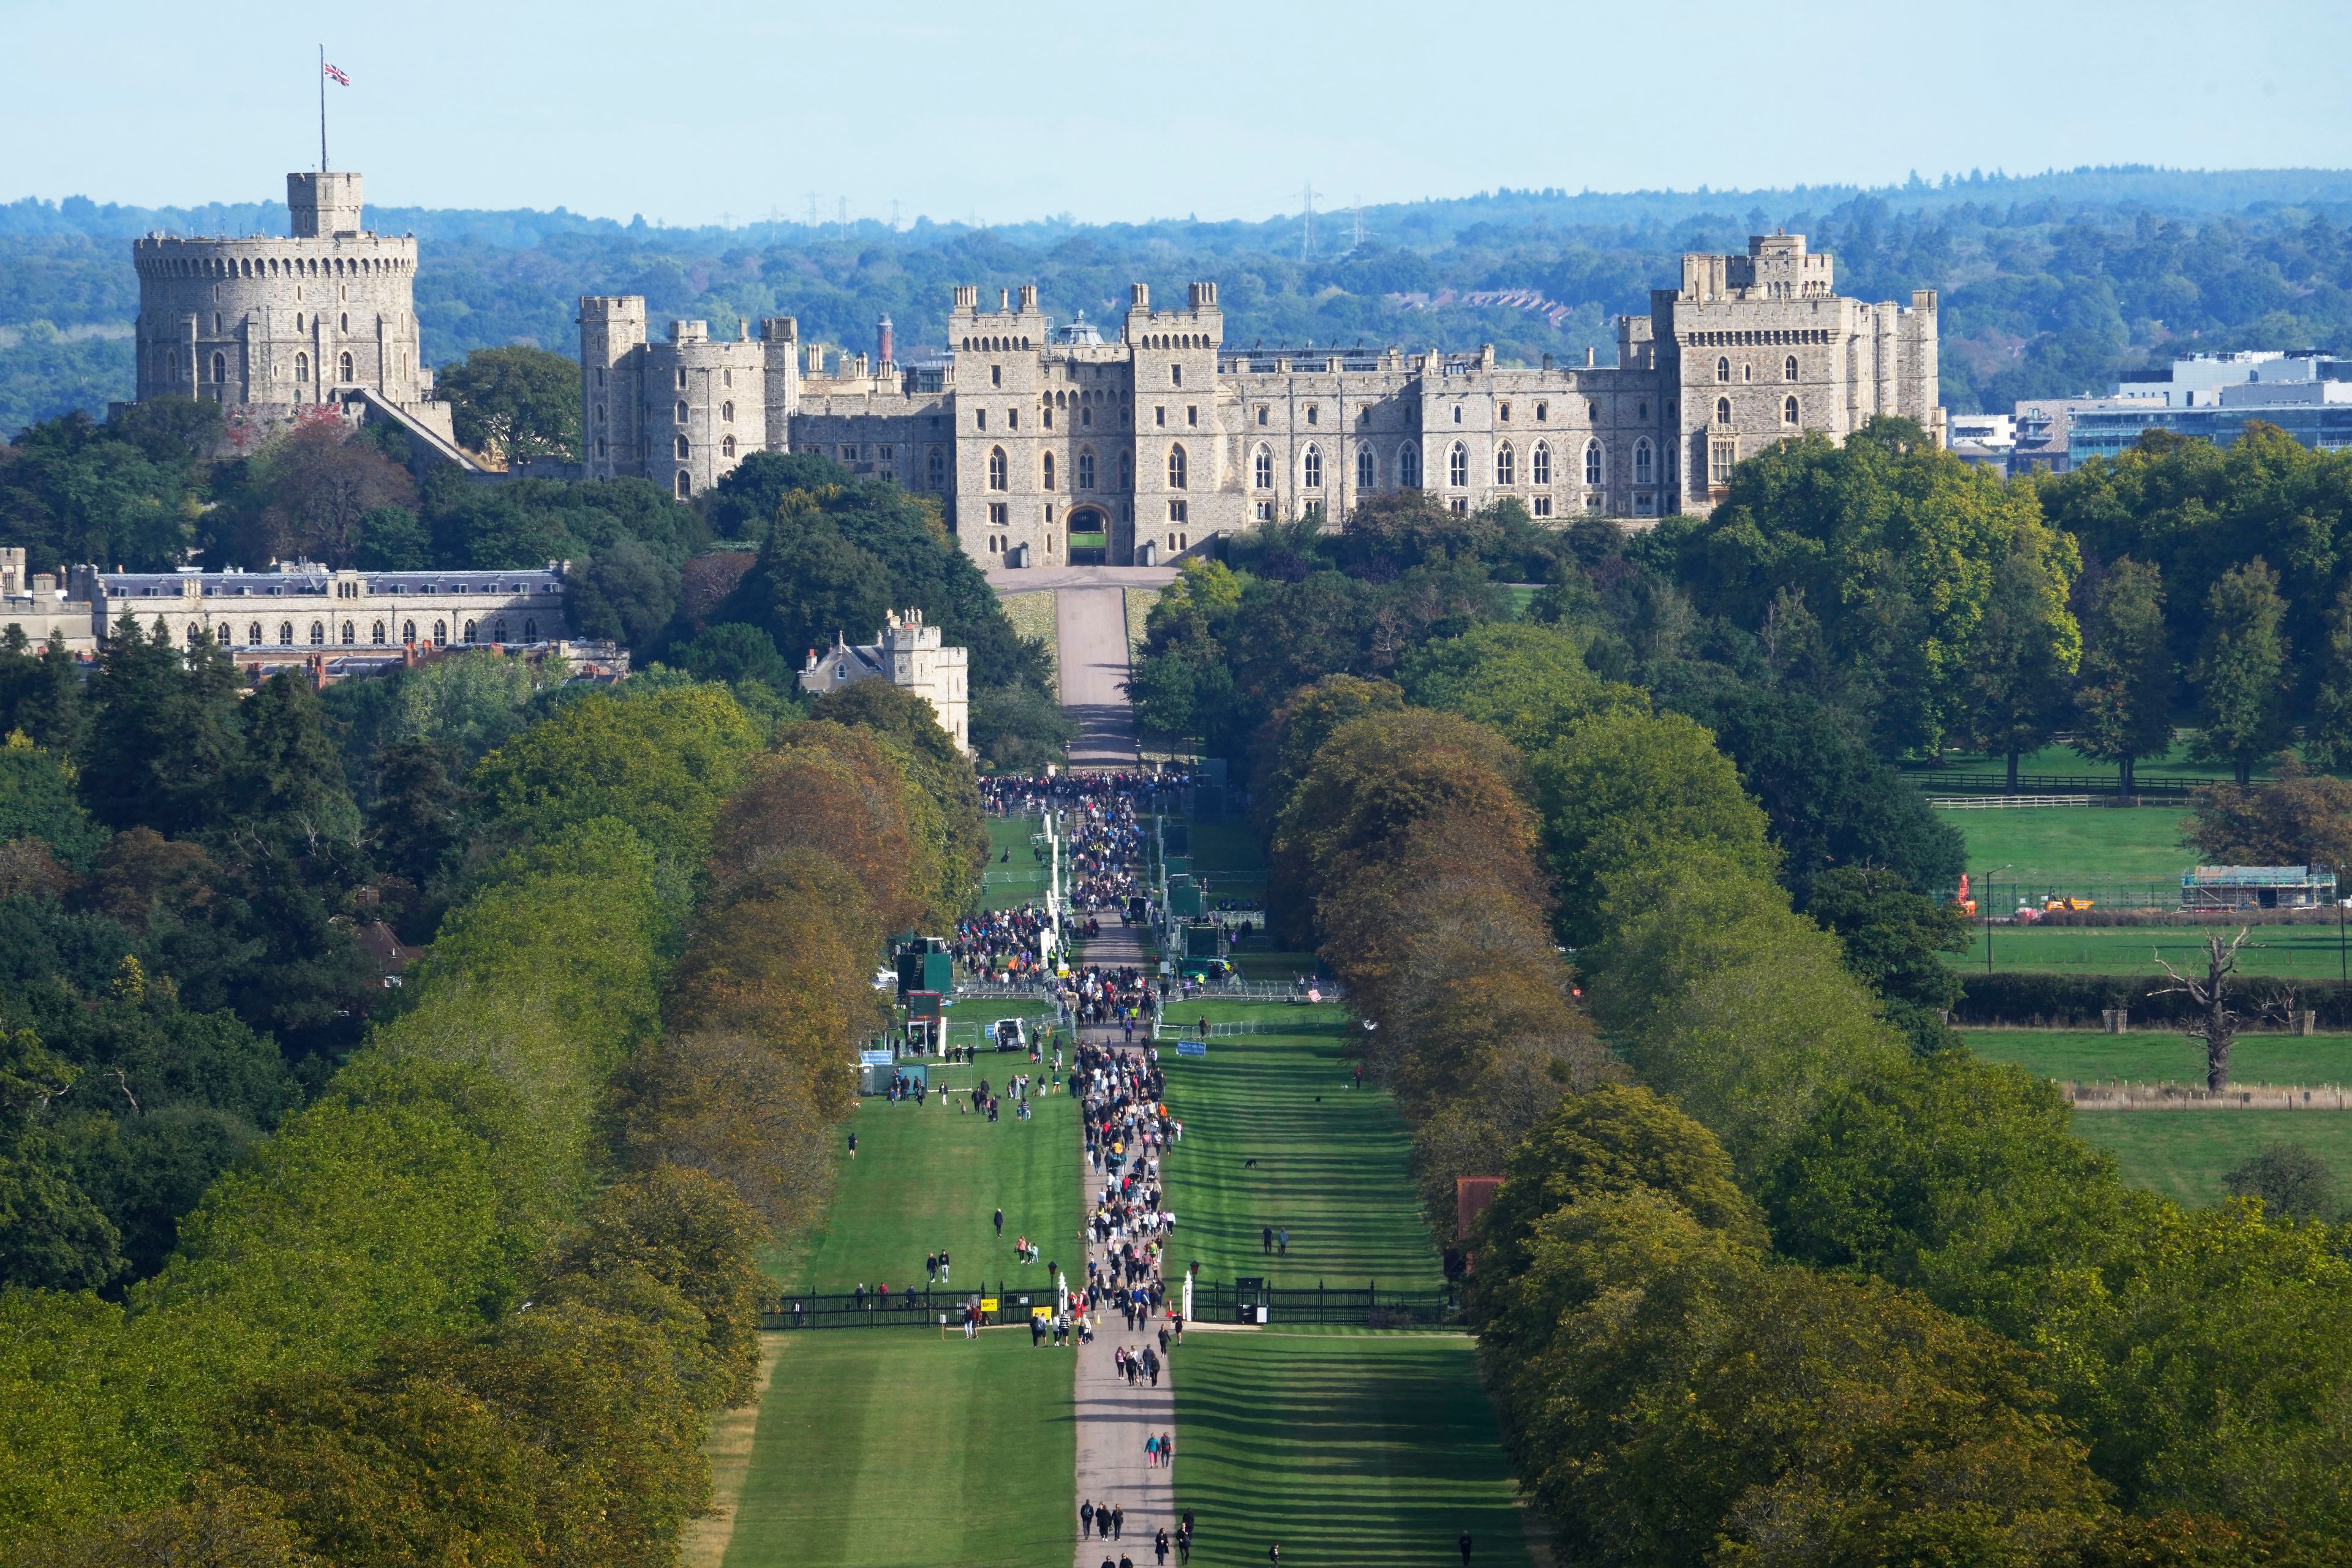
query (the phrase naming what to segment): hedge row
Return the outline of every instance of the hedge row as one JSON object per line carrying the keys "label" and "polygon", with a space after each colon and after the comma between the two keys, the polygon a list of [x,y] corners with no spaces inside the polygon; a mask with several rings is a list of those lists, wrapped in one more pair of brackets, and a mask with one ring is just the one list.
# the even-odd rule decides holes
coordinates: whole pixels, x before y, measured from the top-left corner
{"label": "hedge row", "polygon": [[[1968,975],[1962,998],[1952,1013],[1957,1025],[2097,1028],[2105,1009],[2127,1008],[2134,1023],[2167,1023],[2184,1019],[2198,1010],[2192,999],[2179,991],[2161,994],[2172,983],[2164,976],[2018,973]],[[2352,1028],[2352,987],[2333,980],[2294,980],[2246,975],[2236,982],[2237,1010],[2251,1017],[2268,1003],[2283,1006],[2290,993],[2295,1009],[2314,1011],[2322,1028]]]}

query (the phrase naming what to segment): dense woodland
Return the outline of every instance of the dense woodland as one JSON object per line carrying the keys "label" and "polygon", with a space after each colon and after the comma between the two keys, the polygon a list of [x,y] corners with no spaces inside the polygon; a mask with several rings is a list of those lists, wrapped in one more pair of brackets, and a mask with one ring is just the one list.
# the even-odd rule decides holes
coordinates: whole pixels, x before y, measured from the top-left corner
{"label": "dense woodland", "polygon": [[[1941,290],[1945,400],[1955,409],[2007,408],[2020,397],[2082,393],[2179,352],[2239,347],[2317,347],[2352,353],[2352,177],[2320,170],[2202,174],[2118,168],[2021,177],[1979,174],[1892,188],[1627,195],[1519,192],[1366,208],[1359,243],[1352,215],[1323,215],[1310,253],[1301,220],[1089,226],[1064,218],[1004,225],[760,222],[732,228],[672,229],[543,213],[371,208],[377,228],[416,233],[426,245],[416,293],[428,361],[446,367],[473,351],[521,343],[572,355],[575,300],[583,293],[641,293],[653,315],[732,322],[791,313],[807,338],[869,351],[877,316],[893,317],[903,359],[935,342],[951,285],[1039,286],[1049,312],[1116,318],[1135,279],[1175,298],[1192,278],[1220,279],[1229,342],[1462,345],[1492,341],[1507,363],[1614,351],[1613,316],[1647,311],[1649,289],[1673,284],[1683,250],[1739,250],[1749,234],[1784,226],[1838,256],[1841,291],[1874,300]],[[0,437],[76,408],[94,416],[129,393],[137,286],[126,256],[129,238],[154,227],[180,233],[284,233],[284,208],[273,203],[152,211],[74,201],[0,205]],[[1447,292],[1531,290],[1542,306],[1433,302]]]}

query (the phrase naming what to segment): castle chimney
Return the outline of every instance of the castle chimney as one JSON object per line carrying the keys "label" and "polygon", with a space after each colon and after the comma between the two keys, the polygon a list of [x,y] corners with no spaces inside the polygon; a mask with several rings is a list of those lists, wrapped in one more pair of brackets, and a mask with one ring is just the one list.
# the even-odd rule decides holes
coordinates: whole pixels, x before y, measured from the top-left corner
{"label": "castle chimney", "polygon": [[895,363],[893,324],[889,317],[885,313],[877,323],[877,358],[881,364],[887,366]]}
{"label": "castle chimney", "polygon": [[1011,289],[1000,289],[1000,312],[1007,312],[1011,311]]}

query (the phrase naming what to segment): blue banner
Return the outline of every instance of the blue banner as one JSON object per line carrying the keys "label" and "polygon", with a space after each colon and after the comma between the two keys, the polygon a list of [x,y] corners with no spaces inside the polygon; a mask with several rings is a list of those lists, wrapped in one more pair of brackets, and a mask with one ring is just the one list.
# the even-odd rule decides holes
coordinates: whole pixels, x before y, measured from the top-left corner
{"label": "blue banner", "polygon": [[1190,1057],[1205,1058],[1208,1049],[1206,1041],[1179,1039],[1176,1047],[1177,1054],[1181,1057]]}

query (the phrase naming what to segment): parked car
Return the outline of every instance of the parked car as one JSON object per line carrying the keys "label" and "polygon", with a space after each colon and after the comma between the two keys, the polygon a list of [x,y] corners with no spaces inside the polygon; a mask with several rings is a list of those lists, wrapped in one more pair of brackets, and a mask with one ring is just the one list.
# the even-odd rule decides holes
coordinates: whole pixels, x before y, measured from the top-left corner
{"label": "parked car", "polygon": [[990,1026],[990,1035],[997,1052],[1027,1051],[1028,1041],[1024,1020],[1017,1018],[1003,1018]]}

